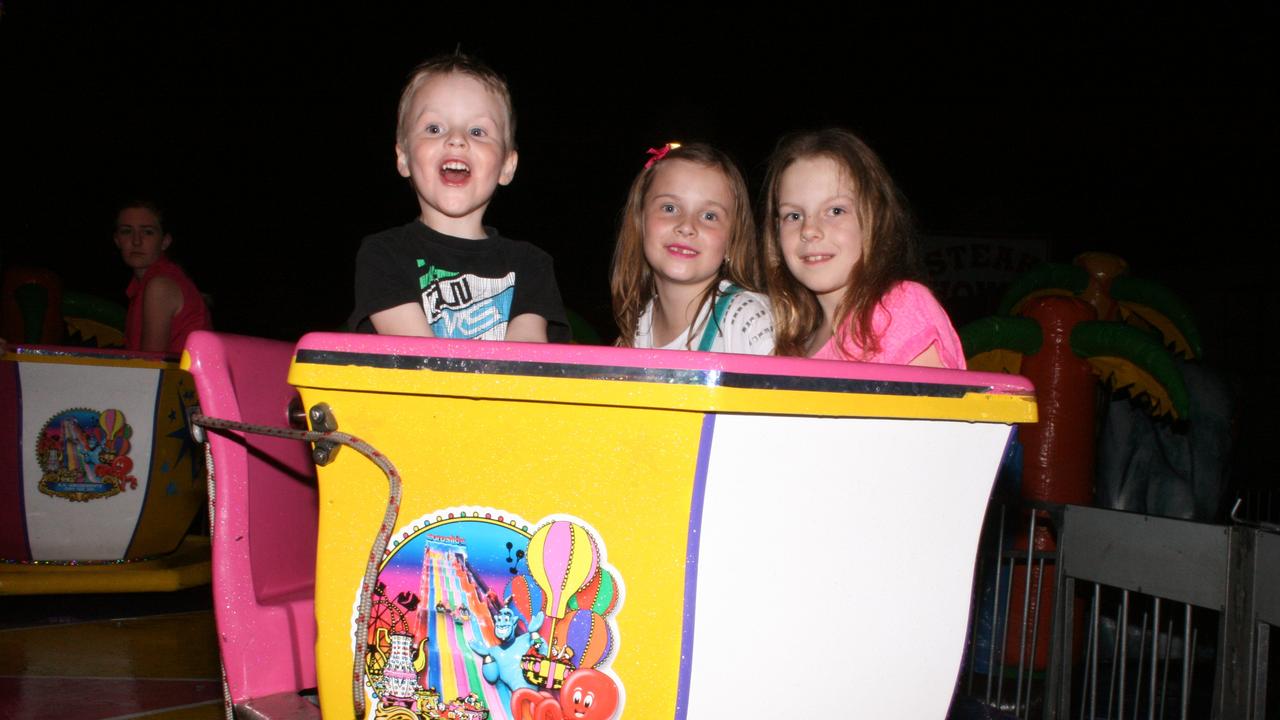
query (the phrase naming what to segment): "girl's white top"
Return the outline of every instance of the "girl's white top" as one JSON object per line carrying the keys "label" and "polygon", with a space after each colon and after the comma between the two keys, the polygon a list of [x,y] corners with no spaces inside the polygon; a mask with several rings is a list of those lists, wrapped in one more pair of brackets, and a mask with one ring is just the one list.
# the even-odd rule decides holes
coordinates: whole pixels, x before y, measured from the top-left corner
{"label": "girl's white top", "polygon": [[[771,305],[767,297],[760,293],[740,290],[730,301],[722,318],[710,351],[762,355],[772,354],[774,345]],[[711,313],[712,301],[708,301],[700,308],[692,326],[687,328],[670,343],[658,349],[697,350]],[[650,299],[638,321],[634,341],[634,348],[654,349],[652,330],[654,300]],[[722,294],[731,284],[727,281],[721,281],[719,289]]]}

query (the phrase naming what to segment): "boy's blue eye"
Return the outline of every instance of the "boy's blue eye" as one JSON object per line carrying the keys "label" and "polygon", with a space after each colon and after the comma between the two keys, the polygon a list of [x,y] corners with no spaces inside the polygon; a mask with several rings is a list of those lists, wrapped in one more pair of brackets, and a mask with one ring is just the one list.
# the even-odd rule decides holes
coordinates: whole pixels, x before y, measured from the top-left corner
{"label": "boy's blue eye", "polygon": [[440,134],[441,130],[440,126],[435,124],[430,124],[425,127],[425,132],[430,135]]}
{"label": "boy's blue eye", "polygon": [[470,130],[470,134],[474,137],[482,137],[485,135],[485,131],[481,128],[477,127]]}

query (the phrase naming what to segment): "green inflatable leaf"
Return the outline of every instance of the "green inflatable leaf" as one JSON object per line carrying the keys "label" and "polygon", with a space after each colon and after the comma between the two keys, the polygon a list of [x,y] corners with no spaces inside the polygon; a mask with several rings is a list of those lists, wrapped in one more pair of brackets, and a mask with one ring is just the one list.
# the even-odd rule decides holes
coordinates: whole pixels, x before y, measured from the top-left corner
{"label": "green inflatable leaf", "polygon": [[1088,287],[1089,275],[1083,268],[1073,265],[1054,263],[1043,263],[1025,273],[1012,283],[1002,299],[997,313],[1004,315],[1011,315],[1019,305],[1029,297],[1048,294],[1079,295]]}
{"label": "green inflatable leaf", "polygon": [[1169,411],[1177,417],[1186,418],[1189,412],[1189,396],[1181,374],[1172,356],[1156,337],[1135,327],[1113,321],[1084,321],[1075,326],[1071,334],[1070,345],[1074,354],[1089,361],[1100,374],[1117,388],[1128,388],[1131,394],[1148,396],[1159,413]]}
{"label": "green inflatable leaf", "polygon": [[1181,352],[1197,358],[1202,355],[1201,338],[1190,311],[1172,291],[1156,282],[1130,277],[1118,277],[1111,285],[1111,297],[1122,305],[1123,309],[1136,315],[1161,333],[1167,344],[1172,344]]}
{"label": "green inflatable leaf", "polygon": [[24,333],[22,338],[13,338],[15,342],[30,343],[39,343],[43,340],[44,320],[49,304],[49,290],[43,286],[35,283],[20,285],[15,291],[14,295],[22,317]]}
{"label": "green inflatable leaf", "polygon": [[93,320],[123,332],[125,327],[126,309],[122,305],[102,298],[87,294],[73,291],[64,291],[62,298],[62,313],[64,317],[81,317]]}
{"label": "green inflatable leaf", "polygon": [[973,357],[981,353],[997,350],[1011,350],[1027,355],[1035,354],[1040,348],[1043,340],[1041,330],[1037,322],[1028,318],[1007,316],[1001,317],[994,316],[977,320],[962,327],[958,332],[966,357]]}

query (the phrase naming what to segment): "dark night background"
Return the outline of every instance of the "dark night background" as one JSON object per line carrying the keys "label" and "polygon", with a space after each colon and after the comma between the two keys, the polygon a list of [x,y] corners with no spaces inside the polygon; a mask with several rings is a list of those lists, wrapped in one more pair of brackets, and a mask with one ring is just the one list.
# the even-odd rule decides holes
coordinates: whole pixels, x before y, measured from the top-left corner
{"label": "dark night background", "polygon": [[[1039,14],[852,8],[833,13],[786,2],[767,13],[666,11],[619,12],[611,3],[560,18],[477,4],[416,4],[412,11],[298,6],[276,10],[207,4],[6,2],[0,17],[0,193],[0,261],[43,265],[62,275],[68,287],[121,300],[128,275],[110,240],[114,205],[126,196],[156,195],[169,207],[175,254],[212,300],[218,329],[288,339],[341,324],[350,308],[353,259],[360,237],[414,217],[415,199],[392,165],[395,105],[405,75],[417,61],[459,45],[507,75],[515,98],[521,161],[514,185],[499,190],[485,221],[553,253],[565,301],[611,337],[607,275],[618,211],[647,148],[671,139],[703,139],[731,151],[757,187],[769,148],[787,130],[832,125],[851,127],[882,154],[929,235],[1023,240],[1065,263],[1081,250],[1102,248],[1125,256],[1134,274],[1167,284],[1194,309],[1205,339],[1206,362],[1227,374],[1242,402],[1241,468],[1259,472],[1278,383],[1273,243],[1280,136],[1277,123],[1276,9],[1176,11],[1157,6]],[[960,325],[983,308],[952,308]]]}

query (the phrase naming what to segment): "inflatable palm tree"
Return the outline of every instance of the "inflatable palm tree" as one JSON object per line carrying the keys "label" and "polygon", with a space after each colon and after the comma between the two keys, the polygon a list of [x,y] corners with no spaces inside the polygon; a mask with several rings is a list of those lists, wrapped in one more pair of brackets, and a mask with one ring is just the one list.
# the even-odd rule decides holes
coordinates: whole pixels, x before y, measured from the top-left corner
{"label": "inflatable palm tree", "polygon": [[1019,437],[1024,447],[1023,495],[1029,499],[1060,503],[1090,504],[1092,492],[1097,385],[1099,381],[1147,402],[1153,413],[1183,420],[1189,414],[1188,394],[1173,356],[1196,358],[1201,354],[1200,337],[1187,309],[1171,292],[1156,283],[1126,276],[1127,265],[1121,258],[1101,253],[1084,253],[1072,265],[1046,264],[1028,273],[1012,286],[1002,302],[1000,316],[985,318],[963,328],[960,333],[971,369],[1022,374],[1036,383],[1040,422],[1021,428]]}
{"label": "inflatable palm tree", "polygon": [[[1027,499],[1055,503],[1093,504],[1098,382],[1147,402],[1152,413],[1185,420],[1190,412],[1188,394],[1174,355],[1195,358],[1201,354],[1199,333],[1182,303],[1162,285],[1126,276],[1127,264],[1117,256],[1089,252],[1077,257],[1072,265],[1046,264],[1024,275],[1005,295],[999,315],[974,322],[960,331],[970,369],[1021,374],[1032,380],[1036,388],[1039,422],[1018,429],[1023,449],[1022,495]],[[1046,565],[1043,578],[1033,566],[1033,582],[1042,589],[1024,615],[1021,607],[1011,607],[1011,617],[1026,617],[1023,629],[1011,627],[1006,635],[1005,658],[1019,657],[1039,615],[1039,637],[1048,637],[1054,568]],[[1057,545],[1047,524],[1038,524],[1034,538],[1018,537],[1015,546],[1025,550],[1029,541],[1040,552],[1053,551]],[[1048,643],[1040,643],[1032,660],[1039,669],[1047,663]],[[1018,588],[1026,581],[1026,567],[1018,567],[1010,578]]]}

